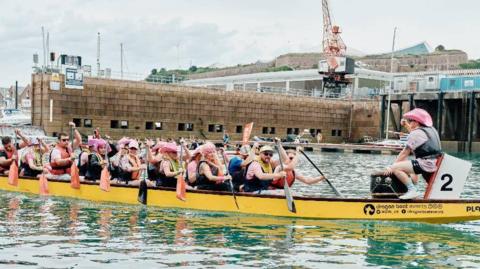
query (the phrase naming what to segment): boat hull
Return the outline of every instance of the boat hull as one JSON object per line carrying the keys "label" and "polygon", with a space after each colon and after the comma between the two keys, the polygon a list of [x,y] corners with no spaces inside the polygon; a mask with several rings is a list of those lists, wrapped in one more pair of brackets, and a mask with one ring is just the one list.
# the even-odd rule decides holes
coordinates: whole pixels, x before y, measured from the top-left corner
{"label": "boat hull", "polygon": [[[148,199],[147,204],[151,206],[223,212],[228,212],[286,217],[293,217],[317,219],[381,220],[408,221],[415,221],[435,223],[442,223],[466,221],[480,219],[480,200],[419,200],[407,201],[388,199],[320,198],[306,197],[294,197],[297,212],[293,213],[289,211],[284,197],[267,195],[237,194],[238,210],[231,194],[227,192],[187,191],[186,201],[181,201],[176,198],[176,193],[174,189],[160,188],[150,188],[148,192]],[[133,204],[140,204],[137,200],[138,187],[112,185],[110,192],[101,191],[98,184],[90,183],[83,183],[79,189],[71,189],[70,182],[50,180],[48,186],[50,196],[67,197],[99,202],[109,202]],[[0,176],[0,190],[28,193],[39,194],[39,183],[37,179],[27,178],[20,178],[18,187],[12,186],[7,183],[7,177]]]}

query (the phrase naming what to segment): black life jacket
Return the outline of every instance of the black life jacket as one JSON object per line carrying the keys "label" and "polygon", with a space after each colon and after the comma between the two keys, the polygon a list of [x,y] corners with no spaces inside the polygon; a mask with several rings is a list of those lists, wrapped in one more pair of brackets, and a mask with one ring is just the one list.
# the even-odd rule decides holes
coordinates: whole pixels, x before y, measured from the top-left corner
{"label": "black life jacket", "polygon": [[196,183],[197,181],[197,185],[200,189],[203,186],[210,185],[214,185],[217,183],[216,182],[209,180],[204,174],[200,174],[200,168],[203,163],[205,163],[210,167],[212,174],[212,175],[217,176],[218,174],[218,168],[209,164],[208,162],[201,160],[197,165],[196,174],[197,172]]}
{"label": "black life jacket", "polygon": [[435,128],[431,127],[420,127],[422,128],[418,128],[423,131],[427,136],[428,140],[423,144],[416,148],[414,151],[415,158],[433,159],[438,157],[442,152],[441,147],[441,143],[438,132],[437,132]]}
{"label": "black life jacket", "polygon": [[[167,177],[164,172],[163,169],[160,169],[159,172],[156,185],[159,187],[165,187],[176,188],[177,180],[177,178],[175,177]],[[171,169],[172,167],[175,172],[176,170],[173,166],[170,160],[164,160],[161,162],[165,161],[169,162]]]}
{"label": "black life jacket", "polygon": [[103,160],[99,155],[95,153],[91,153],[88,157],[88,161],[86,166],[85,178],[91,180],[96,180],[100,179],[101,176],[102,166],[98,163]]}
{"label": "black life jacket", "polygon": [[87,171],[88,169],[91,156],[91,154],[88,155],[88,159],[86,163],[82,165],[81,164],[81,159],[83,154],[85,154],[87,153],[83,151],[79,154],[78,159],[77,167],[79,168],[79,175],[82,176],[86,176]]}
{"label": "black life jacket", "polygon": [[[252,179],[248,180],[246,177],[249,168],[252,163],[258,161],[253,161],[249,164],[248,164],[245,170],[245,178],[244,191],[247,192],[254,192],[264,190],[268,190],[272,180],[261,180],[254,175]],[[265,172],[262,166],[260,165],[262,169],[263,172],[266,173]]]}

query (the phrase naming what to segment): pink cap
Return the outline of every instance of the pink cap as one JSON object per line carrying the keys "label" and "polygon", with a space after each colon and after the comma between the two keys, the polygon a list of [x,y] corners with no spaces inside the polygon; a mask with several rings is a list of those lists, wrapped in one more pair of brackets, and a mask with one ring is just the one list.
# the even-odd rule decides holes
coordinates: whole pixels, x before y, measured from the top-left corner
{"label": "pink cap", "polygon": [[173,153],[177,153],[177,147],[176,143],[172,142],[173,143],[166,143],[160,148],[160,152],[163,153],[169,153],[167,152]]}
{"label": "pink cap", "polygon": [[214,153],[216,152],[216,148],[214,144],[210,142],[207,142],[207,143],[201,146],[200,145],[200,150],[201,154],[205,156],[209,154]]}
{"label": "pink cap", "polygon": [[424,110],[419,108],[416,108],[403,115],[403,118],[416,121],[425,126],[429,127],[433,126],[433,121],[430,115],[427,111]]}
{"label": "pink cap", "polygon": [[155,152],[162,149],[163,148],[165,144],[168,144],[165,142],[158,142],[154,147],[153,145],[152,151]]}
{"label": "pink cap", "polygon": [[134,148],[138,150],[139,149],[139,145],[137,141],[136,140],[132,140],[128,145],[129,148]]}

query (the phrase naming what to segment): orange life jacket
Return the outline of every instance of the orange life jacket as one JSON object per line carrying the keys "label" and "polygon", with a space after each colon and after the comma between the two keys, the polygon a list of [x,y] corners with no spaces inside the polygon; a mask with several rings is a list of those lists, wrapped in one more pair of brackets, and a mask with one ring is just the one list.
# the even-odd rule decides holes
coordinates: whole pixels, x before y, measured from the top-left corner
{"label": "orange life jacket", "polygon": [[[71,160],[68,161],[68,164],[64,165],[58,165],[55,160],[54,162],[51,157],[53,150],[50,152],[49,163],[50,161],[51,171],[50,169],[51,174],[56,175],[70,174],[71,170],[70,168],[72,164]],[[71,155],[68,151],[67,149],[57,146],[54,148],[60,151],[61,159],[66,159],[71,157]]]}
{"label": "orange life jacket", "polygon": [[[295,174],[294,170],[289,170],[287,171],[286,172],[286,176],[285,180],[287,181],[289,187],[291,187],[293,184],[295,180]],[[276,179],[272,181],[270,185],[275,188],[279,189],[283,189],[284,187],[284,179],[282,178],[278,179]]]}
{"label": "orange life jacket", "polygon": [[[129,161],[133,168],[139,168],[141,164],[141,162],[138,156],[134,156],[134,158],[130,155],[128,155],[128,157]],[[140,171],[133,171],[131,175],[131,179],[134,180],[138,180],[140,177]]]}

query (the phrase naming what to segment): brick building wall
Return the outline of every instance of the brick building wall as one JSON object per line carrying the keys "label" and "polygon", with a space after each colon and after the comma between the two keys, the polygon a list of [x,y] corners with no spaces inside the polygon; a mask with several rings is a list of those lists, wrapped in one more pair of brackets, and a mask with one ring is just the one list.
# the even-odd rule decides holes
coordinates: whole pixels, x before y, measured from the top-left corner
{"label": "brick building wall", "polygon": [[[378,118],[364,116],[352,110],[350,103],[340,100],[334,101],[304,97],[297,97],[251,92],[226,91],[166,84],[152,84],[144,82],[137,82],[91,78],[85,78],[83,90],[61,88],[58,92],[49,89],[50,75],[33,74],[32,79],[32,121],[34,125],[42,126],[49,135],[68,130],[67,123],[75,119],[80,125],[79,131],[90,135],[95,127],[99,127],[101,131],[115,138],[123,136],[140,137],[188,137],[193,136],[202,138],[203,134],[209,139],[220,139],[223,132],[214,130],[220,125],[227,130],[233,140],[240,140],[242,131],[236,129],[248,122],[255,122],[252,135],[269,137],[276,136],[284,138],[289,133],[301,132],[305,129],[321,130],[327,142],[341,142],[348,138],[349,128],[359,131],[352,134],[352,140],[364,136],[363,131],[377,128]],[[121,128],[121,121],[128,121],[128,128]],[[178,129],[186,129],[188,124],[194,125],[192,131]],[[161,123],[161,130],[155,130],[155,123]],[[352,123],[350,115],[352,111],[356,122]],[[378,106],[378,102],[370,102],[371,107]],[[111,122],[116,121],[116,125]]]}

